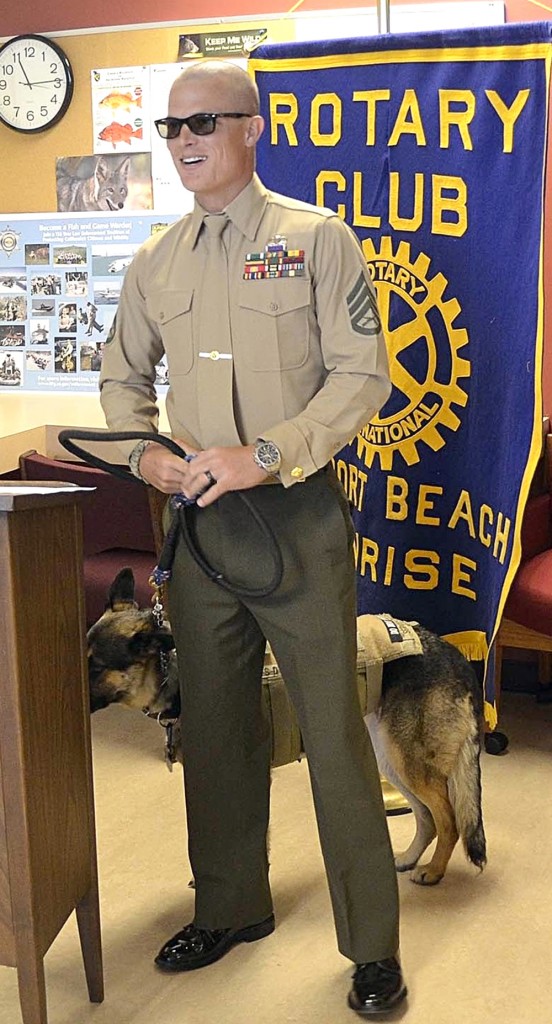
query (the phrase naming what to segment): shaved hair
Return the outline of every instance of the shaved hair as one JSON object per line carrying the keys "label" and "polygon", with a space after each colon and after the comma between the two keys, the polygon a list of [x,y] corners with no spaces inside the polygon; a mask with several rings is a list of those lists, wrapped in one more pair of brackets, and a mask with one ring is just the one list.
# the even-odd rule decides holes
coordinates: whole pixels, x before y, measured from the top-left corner
{"label": "shaved hair", "polygon": [[236,65],[229,62],[215,59],[208,59],[194,64],[187,68],[175,79],[171,91],[176,88],[181,89],[189,82],[200,80],[216,80],[220,86],[221,94],[224,98],[222,106],[226,107],[230,104],[234,104],[237,110],[242,110],[252,115],[258,115],[260,107],[259,93],[255,83],[248,73]]}

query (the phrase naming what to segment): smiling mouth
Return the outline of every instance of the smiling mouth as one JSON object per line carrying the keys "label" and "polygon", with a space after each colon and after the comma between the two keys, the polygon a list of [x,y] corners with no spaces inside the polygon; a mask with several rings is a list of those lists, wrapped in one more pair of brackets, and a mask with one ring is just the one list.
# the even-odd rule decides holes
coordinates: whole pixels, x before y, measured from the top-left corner
{"label": "smiling mouth", "polygon": [[198,156],[196,157],[188,157],[182,158],[181,162],[186,166],[193,166],[203,162],[207,159],[203,156]]}

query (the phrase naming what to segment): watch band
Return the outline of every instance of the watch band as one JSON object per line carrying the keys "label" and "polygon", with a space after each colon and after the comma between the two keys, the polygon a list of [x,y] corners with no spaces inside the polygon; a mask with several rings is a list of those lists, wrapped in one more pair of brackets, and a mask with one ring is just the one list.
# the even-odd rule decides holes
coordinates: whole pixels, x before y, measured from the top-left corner
{"label": "watch band", "polygon": [[152,442],[147,440],[140,440],[131,451],[128,460],[129,467],[132,475],[142,482],[147,483],[149,482],[141,475],[139,467],[141,458],[145,450]]}

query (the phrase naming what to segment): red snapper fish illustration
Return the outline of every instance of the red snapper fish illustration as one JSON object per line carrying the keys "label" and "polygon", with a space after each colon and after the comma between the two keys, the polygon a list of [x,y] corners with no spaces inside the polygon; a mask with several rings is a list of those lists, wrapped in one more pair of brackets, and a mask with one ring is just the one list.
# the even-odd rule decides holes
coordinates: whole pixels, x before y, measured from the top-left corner
{"label": "red snapper fish illustration", "polygon": [[131,138],[143,139],[143,131],[142,127],[135,129],[129,123],[122,125],[117,122],[112,122],[111,124],[103,128],[99,135],[100,140],[112,143],[114,149],[116,148],[116,144],[120,142],[124,142],[130,145]]}

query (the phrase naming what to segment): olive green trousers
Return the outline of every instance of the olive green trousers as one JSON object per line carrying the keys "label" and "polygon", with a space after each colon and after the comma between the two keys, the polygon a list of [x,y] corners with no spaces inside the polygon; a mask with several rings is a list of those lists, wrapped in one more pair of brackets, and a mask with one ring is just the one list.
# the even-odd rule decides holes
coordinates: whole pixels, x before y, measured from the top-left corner
{"label": "olive green trousers", "polygon": [[[270,596],[240,599],[207,578],[180,539],[169,590],[171,624],[177,646],[182,702],[181,721],[190,862],[196,885],[195,924],[209,929],[238,928],[264,920],[273,910],[268,874],[267,839],[269,812],[271,736],[261,690],[265,642],[270,642],[298,717],[310,775],[319,835],[328,881],[340,952],[357,964],[392,956],[398,949],[398,902],[396,877],[375,757],[360,711],[356,673],[356,585],[352,551],[353,529],[346,499],[330,468],[290,488],[264,485],[245,492],[271,526],[282,554],[284,566],[282,582]],[[228,577],[258,588],[273,574],[267,547],[243,502],[233,493],[208,508],[195,510],[194,537],[209,561]]]}

